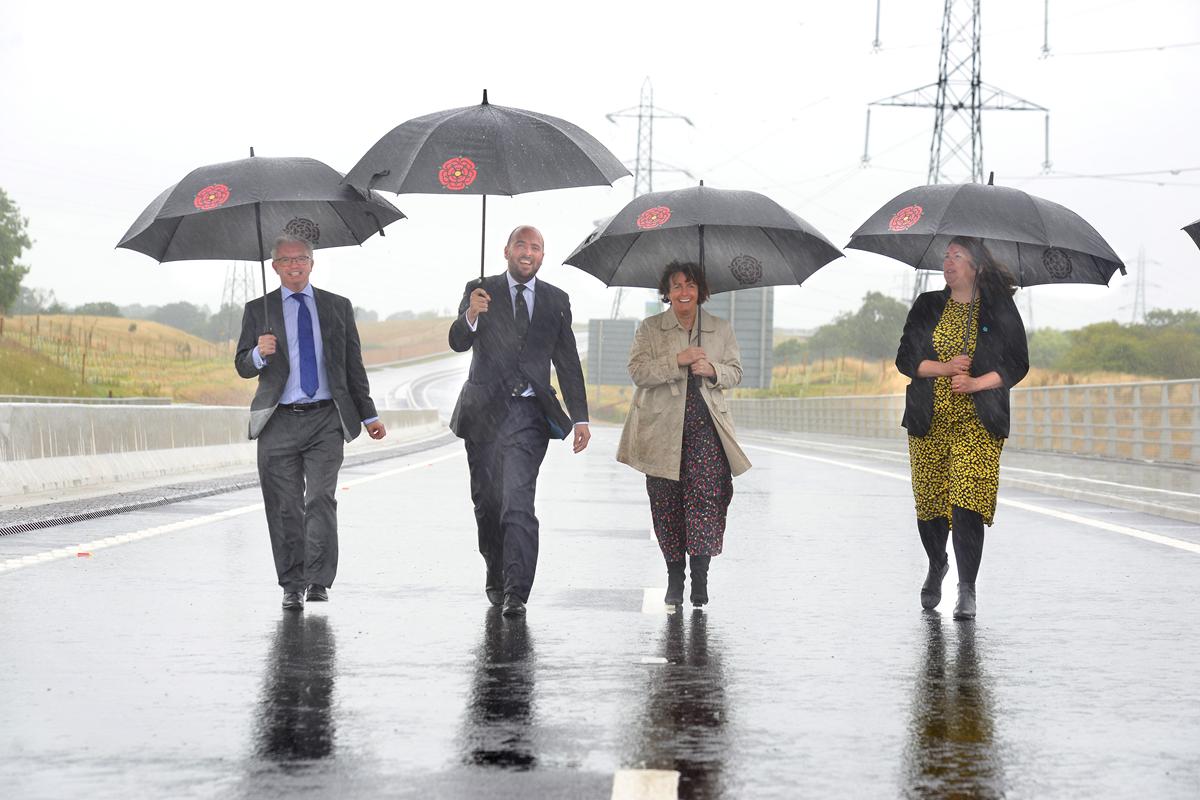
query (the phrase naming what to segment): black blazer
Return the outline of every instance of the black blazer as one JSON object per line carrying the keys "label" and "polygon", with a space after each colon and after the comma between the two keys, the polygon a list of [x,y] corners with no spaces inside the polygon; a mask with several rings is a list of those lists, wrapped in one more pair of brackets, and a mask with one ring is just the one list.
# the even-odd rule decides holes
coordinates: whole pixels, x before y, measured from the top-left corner
{"label": "black blazer", "polygon": [[[467,283],[457,316],[449,331],[449,344],[457,353],[473,349],[471,368],[450,420],[450,428],[458,437],[471,441],[492,441],[506,415],[514,384],[523,375],[529,382],[557,438],[566,438],[572,431],[573,423],[588,422],[586,392],[582,370],[571,325],[572,318],[568,294],[538,278],[530,326],[523,347],[519,340],[506,273]],[[488,312],[479,316],[475,332],[470,330],[464,316],[470,304],[470,293],[482,285],[491,300]],[[555,368],[570,414],[565,413],[550,382],[551,362]]]}
{"label": "black blazer", "polygon": [[[977,302],[978,326],[977,342],[969,374],[975,378],[996,371],[1004,386],[973,393],[976,412],[985,429],[1000,438],[1008,438],[1010,426],[1009,390],[1026,376],[1029,368],[1026,333],[1013,298],[1006,294],[996,295],[981,288],[981,295]],[[912,379],[906,393],[906,405],[902,424],[911,436],[926,436],[932,423],[935,378],[917,378],[917,369],[923,360],[940,361],[932,342],[933,333],[950,298],[951,290],[947,288],[921,294],[914,303],[907,317],[896,360],[898,370]]]}
{"label": "black blazer", "polygon": [[[361,354],[361,347],[351,302],[347,298],[312,287],[322,339],[322,347],[330,391],[342,421],[344,438],[348,442],[358,436],[362,428],[362,420],[377,416]],[[245,378],[258,378],[257,389],[251,405],[249,439],[256,439],[279,404],[290,369],[287,338],[283,318],[281,290],[277,289],[266,296],[271,326],[264,325],[264,303],[262,298],[246,303],[235,362],[238,373]],[[260,335],[270,329],[278,338],[276,353],[268,357],[262,371],[255,368],[252,352]]]}

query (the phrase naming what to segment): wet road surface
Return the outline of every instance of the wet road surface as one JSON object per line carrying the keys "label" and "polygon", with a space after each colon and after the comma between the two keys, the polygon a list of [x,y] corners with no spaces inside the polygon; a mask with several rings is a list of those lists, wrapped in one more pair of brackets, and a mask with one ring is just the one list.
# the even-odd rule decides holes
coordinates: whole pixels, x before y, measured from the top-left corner
{"label": "wet road surface", "polygon": [[660,602],[666,573],[651,537],[643,477],[613,460],[619,429],[600,426],[583,456],[553,444],[539,483],[542,553],[527,620],[503,620],[485,602],[462,448],[458,443],[343,470],[340,489],[341,565],[329,602],[283,613],[256,488],[0,538],[0,559],[49,552],[48,558],[0,574],[6,605],[0,628],[0,785],[11,798],[232,797],[610,798],[625,769],[679,772],[679,798],[1197,797],[1200,793],[1200,662],[1197,525],[1005,488],[995,526],[987,531],[976,623],[951,621],[954,572],[938,612],[922,613],[917,592],[925,571],[904,467],[780,444],[746,442],[756,468],[736,480],[725,553],[713,561],[709,607],[668,616]]}

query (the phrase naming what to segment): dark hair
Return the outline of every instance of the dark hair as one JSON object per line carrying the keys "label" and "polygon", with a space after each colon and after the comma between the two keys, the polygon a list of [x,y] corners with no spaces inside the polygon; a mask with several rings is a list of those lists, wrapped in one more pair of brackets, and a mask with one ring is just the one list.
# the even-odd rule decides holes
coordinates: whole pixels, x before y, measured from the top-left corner
{"label": "dark hair", "polygon": [[675,274],[682,273],[686,279],[696,284],[698,291],[698,303],[702,304],[710,298],[710,291],[703,269],[697,264],[693,262],[681,262],[676,260],[666,266],[658,284],[658,293],[662,302],[669,304],[670,300],[669,296],[672,278]]}
{"label": "dark hair", "polygon": [[955,236],[947,245],[958,245],[967,251],[970,257],[972,266],[978,269],[978,280],[982,288],[991,293],[1013,295],[1016,290],[1016,280],[1006,267],[997,261],[981,240],[975,237]]}

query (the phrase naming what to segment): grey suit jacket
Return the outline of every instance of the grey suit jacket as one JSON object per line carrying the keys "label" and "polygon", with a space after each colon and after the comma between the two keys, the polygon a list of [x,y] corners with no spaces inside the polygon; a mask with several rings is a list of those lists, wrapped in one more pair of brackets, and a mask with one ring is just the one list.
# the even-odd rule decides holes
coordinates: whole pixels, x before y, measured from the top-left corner
{"label": "grey suit jacket", "polygon": [[[362,420],[377,416],[361,354],[361,346],[351,303],[347,298],[312,287],[323,344],[323,355],[331,393],[341,419],[344,437],[347,442],[358,436],[362,428]],[[246,303],[235,362],[238,373],[245,378],[258,378],[258,386],[251,405],[249,439],[257,438],[278,406],[290,371],[287,338],[283,318],[281,290],[277,289],[265,297],[269,316],[264,321],[264,303],[262,298]],[[278,338],[276,353],[268,357],[262,371],[254,367],[253,352],[259,336],[268,330]]]}
{"label": "grey suit jacket", "polygon": [[[506,415],[515,382],[523,375],[529,382],[551,426],[552,436],[564,439],[573,432],[573,423],[588,422],[588,413],[585,384],[574,336],[569,298],[565,292],[539,279],[529,330],[522,345],[518,336],[506,273],[467,283],[457,317],[448,334],[450,347],[457,352],[473,351],[469,376],[461,392],[450,422],[450,429],[459,437],[469,441],[492,441]],[[463,316],[470,304],[470,293],[481,285],[492,299],[488,312],[480,315],[475,332],[471,331]],[[565,413],[550,382],[550,367],[553,362],[570,414]]]}

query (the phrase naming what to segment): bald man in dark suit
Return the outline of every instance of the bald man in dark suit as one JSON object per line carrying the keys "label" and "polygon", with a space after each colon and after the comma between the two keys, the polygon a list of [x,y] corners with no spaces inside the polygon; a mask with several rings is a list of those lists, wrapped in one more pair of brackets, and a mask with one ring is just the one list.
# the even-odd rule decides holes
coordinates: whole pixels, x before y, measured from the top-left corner
{"label": "bald man in dark suit", "polygon": [[[449,426],[466,444],[480,550],[487,568],[485,595],[508,616],[524,615],[536,569],[539,529],[534,507],[537,476],[551,438],[573,438],[574,453],[582,452],[590,439],[585,384],[574,337],[568,294],[536,277],[544,256],[543,236],[533,226],[520,226],[511,233],[504,251],[508,267],[505,273],[469,283],[449,333],[449,345],[457,352],[474,351],[469,377],[460,394]],[[555,368],[570,414],[563,409],[550,382],[551,363]]]}

